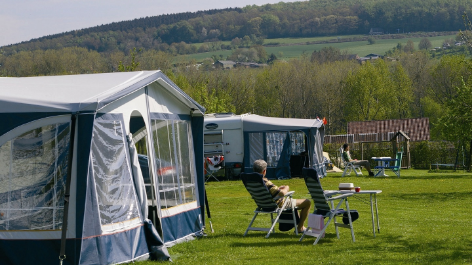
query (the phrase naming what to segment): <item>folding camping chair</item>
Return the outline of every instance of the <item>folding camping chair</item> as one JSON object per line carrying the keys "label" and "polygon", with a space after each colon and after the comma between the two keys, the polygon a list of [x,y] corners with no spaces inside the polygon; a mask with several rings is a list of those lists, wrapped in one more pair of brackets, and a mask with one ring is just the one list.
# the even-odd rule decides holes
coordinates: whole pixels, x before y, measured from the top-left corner
{"label": "folding camping chair", "polygon": [[398,177],[400,177],[400,171],[402,158],[403,152],[397,152],[396,157],[395,163],[394,165],[389,167],[397,176]]}
{"label": "folding camping chair", "polygon": [[[317,238],[314,243],[315,246],[320,239],[331,222],[334,221],[337,238],[340,239],[339,234],[338,227],[350,228],[353,242],[355,242],[354,230],[352,224],[351,212],[347,198],[353,195],[353,193],[348,193],[333,197],[326,198],[317,173],[313,168],[303,168],[302,173],[308,190],[314,202],[315,206],[314,214],[321,215],[325,218],[329,218],[321,231],[317,234],[311,233],[308,226],[307,228],[301,237],[299,241],[303,240],[305,234],[309,233]],[[339,223],[336,221],[336,217],[343,217],[343,223]],[[340,200],[335,208],[334,206],[334,200]],[[340,208],[345,202],[346,210]],[[328,204],[329,201],[332,207]]]}
{"label": "folding camping chair", "polygon": [[343,177],[346,175],[350,175],[353,170],[357,176],[362,176],[363,174],[360,166],[354,164],[354,162],[346,161],[344,158],[343,153],[344,151],[342,147],[338,150],[340,150],[340,154],[342,163],[344,166],[344,170],[342,176]]}
{"label": "folding camping chair", "polygon": [[[258,173],[242,173],[241,178],[244,185],[254,200],[257,206],[254,212],[255,213],[249,225],[244,234],[245,237],[250,230],[254,231],[267,231],[266,239],[270,236],[271,232],[274,232],[274,228],[277,222],[282,223],[292,223],[296,229],[297,223],[295,213],[296,208],[292,206],[287,209],[287,205],[290,200],[286,199],[282,207],[278,206],[275,201],[279,199],[280,197],[273,198],[263,181],[263,176]],[[255,227],[252,226],[259,213],[266,214],[270,214],[271,218],[271,228]],[[292,220],[280,220],[280,216],[283,214],[289,214],[283,212],[289,212],[291,209]],[[292,191],[287,193],[284,197],[291,198],[294,191]],[[297,228],[294,232],[298,235]],[[274,220],[273,214],[277,214]]]}
{"label": "folding camping chair", "polygon": [[205,182],[209,180],[210,178],[214,178],[217,182],[218,180],[215,174],[223,167],[224,162],[224,158],[223,154],[218,156],[209,157],[205,157],[205,173],[206,171],[205,178]]}

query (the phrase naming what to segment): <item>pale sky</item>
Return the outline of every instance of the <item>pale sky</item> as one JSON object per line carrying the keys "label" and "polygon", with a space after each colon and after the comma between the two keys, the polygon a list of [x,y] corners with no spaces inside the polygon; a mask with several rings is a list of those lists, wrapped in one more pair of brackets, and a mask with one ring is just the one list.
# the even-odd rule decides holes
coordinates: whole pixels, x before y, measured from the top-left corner
{"label": "pale sky", "polygon": [[192,12],[201,10],[218,9],[230,7],[243,7],[249,5],[263,5],[268,3],[289,2],[294,2],[302,0],[179,0],[39,0],[1,0],[0,15],[0,46],[13,44],[44,36],[116,22],[157,15],[186,12]]}

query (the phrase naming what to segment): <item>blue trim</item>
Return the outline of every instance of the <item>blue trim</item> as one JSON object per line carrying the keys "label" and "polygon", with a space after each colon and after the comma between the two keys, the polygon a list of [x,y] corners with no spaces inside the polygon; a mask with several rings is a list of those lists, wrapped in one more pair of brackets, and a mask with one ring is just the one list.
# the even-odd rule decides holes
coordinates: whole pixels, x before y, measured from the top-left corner
{"label": "blue trim", "polygon": [[153,113],[155,112],[149,114],[151,119],[166,120],[180,120],[189,121],[191,120],[191,116],[188,114],[182,114],[164,113]]}
{"label": "blue trim", "polygon": [[87,182],[87,177],[89,169],[89,164],[90,152],[93,128],[94,116],[93,114],[80,114],[77,118],[77,131],[79,132],[76,137],[78,145],[74,155],[77,155],[77,165],[76,170],[77,174],[76,187],[76,236],[81,237],[83,233],[85,215],[85,209]]}
{"label": "blue trim", "polygon": [[[5,265],[32,264],[59,264],[59,252],[61,244],[60,238],[53,240],[0,240],[0,264]],[[80,239],[67,239],[66,248],[66,258],[63,263],[65,265],[78,264],[79,258],[78,246],[80,246]]]}
{"label": "blue trim", "polygon": [[82,251],[80,259],[80,265],[97,264],[113,264],[127,261],[131,261],[141,256],[150,253],[145,238],[143,225],[136,228],[118,233],[94,237],[86,238],[82,239]]}
{"label": "blue trim", "polygon": [[203,229],[203,225],[200,219],[201,210],[200,208],[177,214],[173,216],[167,217],[161,219],[163,228],[165,228],[163,232],[163,237],[166,243],[175,241],[182,238],[202,231]]}
{"label": "blue trim", "polygon": [[204,132],[203,134],[204,128],[204,116],[198,117],[192,117],[191,125],[191,129],[193,141],[195,158],[196,178],[197,189],[196,191],[198,195],[198,200],[197,202],[200,207],[201,205],[201,211],[202,221],[205,225],[205,221],[204,196],[205,189],[204,172],[204,166],[203,162],[204,154]]}
{"label": "blue trim", "polygon": [[70,112],[34,112],[32,113],[28,112],[26,113],[0,113],[0,120],[2,124],[0,127],[0,135],[2,135],[17,127],[21,126],[27,123],[44,118],[55,116],[66,115],[70,115]]}
{"label": "blue trim", "polygon": [[118,120],[122,122],[124,127],[125,126],[127,126],[124,123],[123,114],[121,113],[97,113],[96,115],[96,119],[107,120],[116,121]]}

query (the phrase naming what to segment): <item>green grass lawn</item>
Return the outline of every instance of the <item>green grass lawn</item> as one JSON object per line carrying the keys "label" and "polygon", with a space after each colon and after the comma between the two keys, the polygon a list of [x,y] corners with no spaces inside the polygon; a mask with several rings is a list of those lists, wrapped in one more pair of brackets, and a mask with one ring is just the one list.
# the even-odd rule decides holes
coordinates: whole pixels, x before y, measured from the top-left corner
{"label": "green grass lawn", "polygon": [[[315,44],[306,45],[306,42],[322,41],[334,39],[335,37],[329,37],[299,38],[267,39],[266,38],[265,43],[273,43],[288,44],[303,43],[303,45],[280,46],[274,47],[267,47],[265,48],[268,54],[274,53],[279,59],[299,58],[304,52],[310,56],[313,51],[320,50],[324,47],[332,46],[340,49],[350,54],[357,54],[361,57],[371,53],[383,55],[399,43],[406,44],[409,38],[399,39],[377,39],[374,45],[369,45],[367,41],[343,42],[337,43]],[[211,57],[213,55],[223,55],[225,59],[232,52],[228,50],[221,50],[219,51],[187,55],[186,57],[195,59],[201,62],[203,59]],[[438,47],[442,46],[443,41],[451,38],[455,38],[455,35],[449,35],[447,36],[440,36],[427,38],[431,41],[433,47]],[[414,43],[416,50],[419,43],[422,38],[410,38]],[[342,38],[347,38],[352,36],[339,36]]]}
{"label": "green grass lawn", "polygon": [[[252,231],[244,238],[243,235],[253,215],[255,204],[240,181],[210,182],[206,184],[213,225],[215,232],[206,231],[206,237],[173,246],[169,251],[175,264],[320,264],[472,264],[472,241],[471,216],[472,174],[463,172],[429,173],[425,170],[410,170],[401,170],[401,179],[394,176],[380,178],[366,177],[367,171],[364,177],[341,177],[341,173],[330,173],[322,181],[323,189],[337,189],[339,183],[351,182],[365,190],[370,189],[379,189],[383,191],[378,197],[380,228],[380,232],[373,238],[370,208],[367,195],[359,195],[350,199],[350,207],[359,211],[360,217],[354,224],[356,242],[352,243],[349,229],[340,229],[340,239],[336,238],[334,226],[330,225],[325,238],[313,247],[314,237],[306,237],[301,243],[292,230],[288,232],[277,231],[266,240],[264,232]],[[294,198],[310,198],[303,179],[295,178],[288,180],[273,181],[276,185],[287,184],[291,190],[295,190]],[[261,224],[269,226],[268,216],[264,215],[255,220]],[[138,264],[157,264],[157,262],[144,262]]]}

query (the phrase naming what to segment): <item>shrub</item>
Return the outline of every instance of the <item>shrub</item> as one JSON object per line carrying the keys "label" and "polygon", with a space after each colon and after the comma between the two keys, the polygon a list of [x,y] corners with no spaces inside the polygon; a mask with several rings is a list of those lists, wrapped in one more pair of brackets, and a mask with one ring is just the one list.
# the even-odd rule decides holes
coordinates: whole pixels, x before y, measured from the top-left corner
{"label": "shrub", "polygon": [[[419,142],[410,142],[410,156],[412,168],[419,169],[429,169],[431,164],[441,163],[442,164],[453,164],[456,162],[457,150],[451,142],[443,141],[423,141]],[[369,160],[373,157],[394,157],[392,142],[382,142],[378,143],[365,143],[361,153],[361,144],[359,143],[350,144],[350,152],[352,157],[360,160],[362,158],[365,160]],[[325,144],[323,147],[323,151],[328,152],[330,156],[331,161],[335,163],[336,166],[339,166],[339,149],[343,144]],[[462,156],[460,153],[458,164],[462,164]]]}

